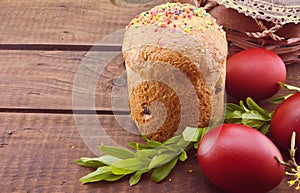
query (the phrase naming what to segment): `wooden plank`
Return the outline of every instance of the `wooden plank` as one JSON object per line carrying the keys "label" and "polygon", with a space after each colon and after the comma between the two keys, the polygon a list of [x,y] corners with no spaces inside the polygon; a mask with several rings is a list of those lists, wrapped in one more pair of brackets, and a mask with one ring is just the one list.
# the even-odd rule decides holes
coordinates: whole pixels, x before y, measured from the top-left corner
{"label": "wooden plank", "polygon": [[[28,1],[18,0],[1,0],[0,5],[1,9],[0,14],[0,43],[5,44],[51,44],[55,43],[66,44],[94,44],[100,40],[105,36],[119,29],[124,29],[131,19],[137,14],[148,9],[153,6],[162,2],[162,0],[146,1],[140,1],[128,0],[127,2],[122,0],[100,0],[102,1],[90,0],[77,1],[71,0],[49,0],[45,1],[33,0]],[[139,2],[146,2],[144,3],[137,3]]]}
{"label": "wooden plank", "polygon": [[[100,57],[98,52],[94,52],[90,54],[83,52],[45,51],[13,51],[0,51],[0,90],[1,94],[0,101],[0,108],[37,109],[76,110],[111,110],[111,94],[112,89],[120,88],[126,91],[126,80],[122,79],[117,79],[124,71],[123,59],[121,55],[116,52],[102,52]],[[111,54],[117,56],[105,66],[100,64],[106,61],[102,55],[110,56]],[[87,103],[91,97],[95,103],[96,107],[90,107]],[[119,105],[119,111],[128,107],[124,106]],[[128,96],[123,94],[124,98]],[[124,99],[125,103],[128,99]]]}
{"label": "wooden plank", "polygon": [[[71,115],[60,115],[12,114],[0,114],[1,123],[6,123],[1,126],[1,136],[2,144],[6,144],[0,150],[0,156],[3,164],[0,176],[0,180],[1,192],[92,192],[117,192],[123,192],[127,191],[134,192],[140,192],[146,188],[150,191],[167,192],[167,191],[176,192],[180,186],[184,184],[187,191],[195,192],[194,190],[204,189],[215,193],[217,189],[209,183],[201,176],[199,168],[192,168],[196,160],[193,158],[189,162],[182,164],[174,171],[170,177],[172,180],[158,185],[149,181],[149,176],[146,176],[142,183],[134,187],[129,187],[127,178],[119,182],[110,184],[106,183],[101,183],[86,185],[81,185],[77,180],[82,176],[91,170],[73,164],[75,160],[82,156],[94,156],[88,149],[83,142],[76,129],[75,124]],[[126,136],[118,134],[117,125],[110,116],[104,116],[99,118],[121,142],[127,140]],[[183,178],[182,174],[186,175],[189,181],[187,184]],[[204,186],[192,186],[199,181]],[[189,169],[194,169],[193,173],[188,172]]]}
{"label": "wooden plank", "polygon": [[[0,120],[1,124],[0,131],[0,155],[1,159],[0,182],[1,192],[5,193],[18,192],[112,192],[146,192],[155,192],[159,193],[172,192],[192,192],[221,193],[222,191],[218,189],[207,180],[202,174],[200,167],[198,166],[194,151],[189,151],[189,159],[185,162],[181,162],[177,165],[168,178],[160,184],[156,184],[150,181],[149,175],[145,175],[137,186],[130,187],[128,183],[128,178],[125,178],[118,182],[110,183],[96,183],[85,185],[81,184],[78,179],[91,171],[89,168],[80,167],[73,162],[80,157],[95,157],[86,144],[87,139],[83,139],[78,130],[78,123],[72,115],[50,114],[36,114],[0,113]],[[102,123],[103,129],[110,131],[110,135],[118,144],[124,144],[131,140],[138,140],[139,136],[130,137],[130,132],[124,135],[124,131],[119,125],[113,116],[102,116],[97,116],[98,120]],[[276,193],[297,192],[287,186],[286,178],[276,189],[270,192]],[[84,120],[92,120],[92,115],[82,115]],[[97,141],[96,137],[91,136],[89,138],[95,140],[95,145],[99,144],[104,141]],[[91,122],[86,122],[86,127],[87,131],[92,125]]]}
{"label": "wooden plank", "polygon": [[[0,53],[0,90],[1,94],[0,101],[0,109],[32,109],[65,110],[70,111],[74,110],[123,111],[128,111],[128,95],[126,85],[126,75],[122,55],[117,52],[95,52],[65,51],[24,51],[2,50]],[[287,83],[296,86],[300,86],[300,64],[287,66]],[[269,110],[274,110],[275,106],[265,101],[261,104]],[[277,96],[287,93],[287,91],[280,91]],[[231,100],[229,96],[228,100]]]}

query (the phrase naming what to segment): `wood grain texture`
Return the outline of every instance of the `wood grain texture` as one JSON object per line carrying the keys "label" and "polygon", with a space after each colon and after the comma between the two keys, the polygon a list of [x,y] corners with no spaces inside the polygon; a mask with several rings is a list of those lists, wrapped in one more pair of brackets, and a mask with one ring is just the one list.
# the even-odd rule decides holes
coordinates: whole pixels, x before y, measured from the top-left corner
{"label": "wood grain texture", "polygon": [[[21,114],[9,113],[11,114],[0,113],[0,120],[1,124],[0,131],[0,155],[2,165],[0,171],[0,185],[2,193],[23,192],[31,193],[40,192],[105,192],[109,193],[118,192],[158,192],[156,193],[176,192],[223,193],[208,181],[202,174],[200,167],[198,166],[194,151],[189,151],[189,159],[185,162],[180,162],[175,168],[167,179],[161,183],[157,184],[151,182],[148,174],[144,176],[138,185],[131,187],[129,186],[127,177],[117,182],[110,183],[104,182],[83,185],[77,180],[92,170],[79,166],[73,163],[80,157],[94,157],[95,155],[91,153],[80,135],[72,115],[50,114]],[[117,143],[124,144],[130,139],[136,138],[140,136],[131,137],[124,135],[124,131],[115,120],[114,116],[97,116],[104,129],[109,129],[114,138]],[[297,192],[289,188],[285,179],[277,188],[271,192],[275,193]],[[87,120],[92,118],[87,116]]]}
{"label": "wood grain texture", "polygon": [[[132,187],[128,186],[128,178],[115,183],[96,183],[82,186],[78,181],[79,178],[88,173],[91,169],[79,167],[73,161],[83,156],[93,157],[97,151],[99,144],[110,142],[96,135],[82,135],[82,129],[77,128],[81,125],[88,129],[96,126],[93,122],[93,117],[97,116],[100,124],[109,137],[119,145],[125,146],[127,142],[140,140],[139,136],[132,135],[125,130],[131,123],[125,126],[116,121],[116,116],[83,115],[55,114],[28,113],[24,114],[10,112],[0,114],[1,129],[0,134],[0,155],[3,165],[0,171],[0,180],[1,192],[92,192],[112,192],[121,191],[139,192],[147,190],[147,192],[182,192],[182,190],[189,192],[220,193],[221,191],[214,186],[203,176],[194,156],[194,152],[190,152],[190,158],[187,162],[179,164],[167,180],[159,184],[152,183],[147,174],[137,186]],[[46,51],[12,51],[2,50],[0,60],[1,67],[0,71],[1,95],[1,111],[11,108],[22,108],[46,110],[65,109],[72,109],[72,90],[75,73],[86,52]],[[111,110],[110,94],[112,90],[112,83],[119,84],[114,77],[119,77],[124,72],[122,56],[118,56],[107,66],[102,74],[103,78],[97,84],[96,103],[99,110]],[[288,66],[288,83],[300,86],[299,65]],[[285,180],[272,192],[277,193],[294,192],[287,185]],[[84,87],[80,87],[79,98],[90,94]],[[263,106],[271,110],[276,108],[264,101]],[[92,56],[87,60],[92,64],[97,64],[97,60]],[[121,84],[121,92],[125,98],[126,86]],[[88,73],[86,77],[95,78]],[[86,108],[83,106],[79,106],[78,110]],[[279,95],[285,93],[280,91]],[[193,172],[189,172],[192,168]]]}
{"label": "wood grain texture", "polygon": [[120,0],[103,0],[99,1],[91,0],[83,0],[79,1],[67,0],[50,0],[46,1],[32,0],[2,0],[0,4],[1,9],[0,14],[0,43],[9,43],[26,44],[30,43],[47,44],[60,43],[71,44],[93,44],[97,42],[106,35],[120,29],[124,29],[131,19],[140,12],[147,10],[154,5],[164,1],[156,0],[145,3],[140,3],[136,4],[130,3]]}
{"label": "wood grain texture", "polygon": [[[170,177],[172,180],[159,184],[155,184],[149,181],[149,176],[146,176],[138,186],[133,187],[129,187],[127,178],[119,182],[113,183],[97,183],[86,185],[81,185],[78,181],[79,178],[92,170],[81,167],[74,164],[74,160],[82,156],[94,156],[88,150],[81,139],[75,127],[72,116],[50,115],[29,115],[14,114],[6,115],[0,114],[1,123],[10,123],[4,124],[1,128],[1,141],[6,144],[0,150],[3,165],[0,175],[1,192],[101,192],[123,192],[127,191],[134,192],[140,192],[146,188],[150,192],[154,191],[159,192],[175,192],[179,185],[185,185],[185,189],[190,192],[194,192],[204,189],[208,192],[216,192],[217,189],[209,183],[199,174],[200,170],[193,164],[196,163],[194,158],[176,168]],[[99,117],[112,131],[117,137],[117,125],[110,116]],[[126,138],[119,136],[120,141],[126,141]],[[202,187],[192,185],[198,183],[198,179]],[[194,169],[193,173],[188,172],[189,169]],[[185,180],[189,179],[188,184]]]}
{"label": "wood grain texture", "polygon": [[[124,72],[124,68],[122,56],[118,55],[101,70],[99,67],[101,58],[95,56],[91,56],[84,52],[45,51],[14,51],[0,50],[0,92],[2,97],[0,97],[0,108],[7,108],[56,109],[72,110],[73,109],[90,110],[88,104],[74,104],[74,108],[72,108],[72,97],[76,97],[80,99],[91,98],[95,101],[96,110],[111,110],[111,90],[119,88],[126,89],[126,80],[118,79],[120,75]],[[75,76],[82,77],[75,82]],[[124,93],[123,97],[126,97],[126,93]]]}
{"label": "wood grain texture", "polygon": [[[46,51],[0,50],[0,91],[2,96],[0,98],[0,108],[38,109],[75,110],[124,111],[128,111],[128,98],[125,69],[122,56],[116,52],[94,52],[90,53],[82,51]],[[287,65],[287,79],[286,83],[300,87],[300,65]],[[108,54],[117,55],[102,68],[101,63],[103,54],[107,56]],[[266,100],[261,103],[263,107],[271,111],[275,109],[276,105],[272,105]],[[276,96],[283,95],[289,91],[281,90]],[[227,101],[233,101],[229,96]],[[74,104],[75,99],[80,102]]]}
{"label": "wood grain texture", "polygon": [[[94,157],[100,154],[98,148],[100,144],[124,146],[131,141],[142,141],[133,123],[126,114],[128,109],[126,75],[122,57],[118,51],[122,37],[120,33],[111,37],[111,34],[124,28],[136,14],[164,1],[158,0],[137,4],[138,0],[82,0],[78,1],[70,0],[50,0],[46,1],[34,0],[0,0],[0,96],[0,156],[1,160],[0,175],[0,192],[4,193],[77,192],[129,192],[138,193],[142,192],[173,193],[189,192],[194,193],[223,193],[204,177],[195,157],[195,151],[189,151],[189,160],[179,163],[166,180],[158,184],[151,182],[149,175],[145,175],[140,183],[133,187],[129,186],[127,177],[117,182],[111,183],[103,182],[83,185],[78,181],[80,177],[90,172],[89,168],[80,167],[73,162],[81,157]],[[300,87],[300,65],[288,66],[288,74],[287,83]],[[287,186],[287,177],[279,186],[270,193],[276,193],[297,192]],[[271,112],[276,106],[264,101],[260,104]],[[276,96],[284,95],[287,91],[280,91]],[[233,100],[228,97],[228,101]]]}

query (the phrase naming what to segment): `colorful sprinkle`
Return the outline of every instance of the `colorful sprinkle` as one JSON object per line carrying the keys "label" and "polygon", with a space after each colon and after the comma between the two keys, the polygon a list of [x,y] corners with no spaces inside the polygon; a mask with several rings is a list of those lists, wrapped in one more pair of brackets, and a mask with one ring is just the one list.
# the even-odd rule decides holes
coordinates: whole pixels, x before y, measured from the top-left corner
{"label": "colorful sprinkle", "polygon": [[207,21],[206,26],[207,28],[211,28],[209,27],[213,24],[209,21]]}
{"label": "colorful sprinkle", "polygon": [[198,17],[203,18],[206,23],[203,25],[208,28],[212,27],[215,23],[215,21],[204,9],[193,6],[189,4],[171,3],[167,3],[155,7],[149,11],[141,13],[141,14],[136,16],[129,24],[126,29],[128,29],[132,27],[137,28],[142,25],[153,25],[159,28],[167,28],[168,26],[174,28],[181,28],[184,32],[189,33],[193,30],[204,30],[203,26],[195,27],[195,28],[191,25],[190,20],[194,17]]}
{"label": "colorful sprinkle", "polygon": [[184,28],[184,31],[188,33],[190,33],[190,29],[188,28]]}

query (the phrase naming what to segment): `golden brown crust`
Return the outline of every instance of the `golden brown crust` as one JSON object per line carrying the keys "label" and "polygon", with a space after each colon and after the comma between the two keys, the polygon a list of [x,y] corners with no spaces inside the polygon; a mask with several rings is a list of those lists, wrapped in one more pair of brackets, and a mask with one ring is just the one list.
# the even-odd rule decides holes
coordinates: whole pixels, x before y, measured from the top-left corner
{"label": "golden brown crust", "polygon": [[[164,141],[173,136],[177,129],[179,125],[181,114],[181,106],[180,101],[175,91],[167,85],[161,82],[155,81],[145,81],[132,90],[130,97],[130,102],[131,118],[135,120],[141,133],[145,134],[148,139],[159,141]],[[164,109],[162,108],[166,108],[166,115],[164,120]],[[163,104],[163,106],[158,104],[153,102],[159,102]],[[164,121],[161,125],[160,121]]]}
{"label": "golden brown crust", "polygon": [[[163,141],[167,139],[175,133],[178,127],[179,121],[180,123],[181,104],[175,91],[162,82],[156,81],[146,81],[133,88],[130,97],[130,107],[132,119],[136,121],[137,125],[141,132],[145,133],[147,137],[153,140]],[[170,64],[182,72],[191,83],[195,92],[196,92],[198,104],[192,104],[189,110],[192,113],[199,110],[198,124],[192,126],[204,127],[208,126],[211,116],[211,92],[199,68],[195,64],[195,63],[188,58],[177,52],[169,49],[149,45],[143,47],[138,50],[138,57],[139,61],[131,64],[131,60],[126,60],[127,68],[132,68],[130,69],[138,74],[145,64],[154,66],[157,61]],[[160,111],[156,111],[156,116],[153,114],[149,116],[143,113],[144,107],[148,108],[152,111],[150,107],[151,103],[156,100],[162,102],[167,110],[166,118],[162,126],[158,130],[154,129],[158,125],[156,120],[150,123],[150,119],[162,119],[163,115],[160,115]],[[124,52],[124,58],[131,58],[134,56],[127,55],[132,52]],[[195,108],[199,108],[196,111]]]}
{"label": "golden brown crust", "polygon": [[183,72],[193,85],[198,97],[199,101],[198,100],[199,109],[201,113],[199,119],[198,126],[201,127],[207,126],[209,122],[211,113],[211,93],[205,80],[199,68],[195,64],[195,63],[185,56],[175,51],[168,49],[161,48],[153,46],[146,46],[141,50],[141,54],[145,56],[146,54],[149,61],[161,61],[172,65],[177,68],[182,72]]}

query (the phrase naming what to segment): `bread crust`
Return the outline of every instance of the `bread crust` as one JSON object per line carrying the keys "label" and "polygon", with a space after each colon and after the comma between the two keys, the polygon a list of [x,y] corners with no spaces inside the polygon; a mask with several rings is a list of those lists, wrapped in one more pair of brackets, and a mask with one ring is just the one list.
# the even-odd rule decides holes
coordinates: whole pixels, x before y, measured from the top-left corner
{"label": "bread crust", "polygon": [[[182,20],[174,20],[171,26],[159,27],[154,24],[135,24],[135,26],[131,23],[125,34],[122,50],[126,66],[131,115],[139,130],[152,140],[164,141],[173,135],[182,131],[186,126],[205,127],[209,125],[211,119],[215,117],[219,118],[223,116],[225,79],[225,67],[227,52],[227,42],[225,36],[225,32],[217,25],[212,17],[203,12],[203,17],[191,18],[183,25],[188,26],[198,26],[198,29],[187,32],[185,27],[180,27]],[[152,115],[145,115],[144,110],[145,105],[152,113]],[[207,21],[211,24],[207,28]],[[144,90],[145,85],[148,89]],[[153,114],[155,111],[157,115]],[[183,6],[179,4],[177,6]]]}
{"label": "bread crust", "polygon": [[[210,120],[212,111],[211,102],[211,91],[202,73],[193,61],[179,53],[173,50],[148,45],[130,52],[124,52],[124,58],[139,58],[139,62],[132,63],[132,60],[126,61],[127,77],[135,77],[133,82],[129,80],[128,87],[130,91],[130,104],[131,116],[138,126],[141,132],[145,134],[149,138],[154,140],[163,141],[167,139],[175,133],[177,129],[182,130],[187,125],[198,127],[204,127],[208,125]],[[160,116],[155,116],[153,111],[149,106],[155,101],[162,102],[164,106],[154,112]],[[166,117],[164,122],[158,129],[157,119],[161,119]],[[145,107],[150,109],[152,114],[148,116],[143,113]],[[189,115],[181,117],[181,109],[185,110],[183,114]],[[160,112],[164,112],[163,108],[166,108],[166,116]],[[134,53],[139,55],[137,56],[131,55]],[[180,128],[178,123],[182,123]],[[190,87],[186,86],[190,83]],[[142,66],[147,64],[147,67]]]}

